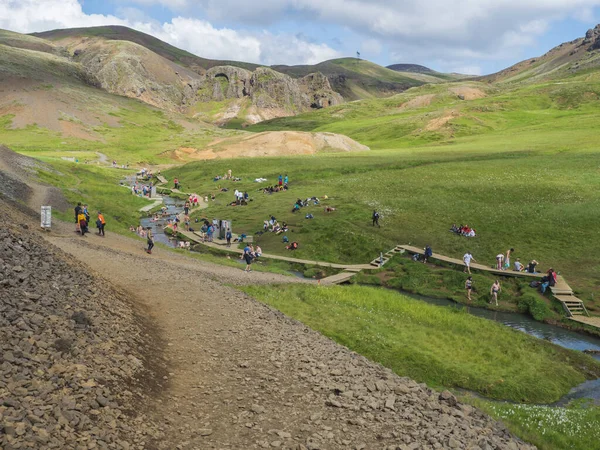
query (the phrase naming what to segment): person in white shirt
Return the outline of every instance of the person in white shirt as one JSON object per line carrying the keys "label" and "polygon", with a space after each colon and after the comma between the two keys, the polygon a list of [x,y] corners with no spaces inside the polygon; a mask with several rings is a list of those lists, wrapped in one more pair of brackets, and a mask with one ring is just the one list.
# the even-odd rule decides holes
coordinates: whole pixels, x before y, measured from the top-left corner
{"label": "person in white shirt", "polygon": [[471,274],[470,269],[470,265],[471,261],[476,261],[472,254],[468,251],[467,252],[463,257],[463,260],[465,265],[465,269],[464,272],[469,272],[467,273]]}

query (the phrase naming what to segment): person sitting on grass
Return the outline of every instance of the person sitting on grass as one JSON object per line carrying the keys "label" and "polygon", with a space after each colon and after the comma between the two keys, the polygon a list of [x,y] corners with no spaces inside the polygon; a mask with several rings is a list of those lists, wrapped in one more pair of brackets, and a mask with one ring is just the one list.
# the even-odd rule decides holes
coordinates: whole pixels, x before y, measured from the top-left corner
{"label": "person sitting on grass", "polygon": [[294,250],[298,249],[299,244],[298,243],[294,241],[289,245],[285,247],[288,250]]}
{"label": "person sitting on grass", "polygon": [[282,242],[285,243],[289,243],[289,241],[288,237],[284,235],[282,239]]}
{"label": "person sitting on grass", "polygon": [[258,258],[262,256],[262,250],[260,246],[258,244],[255,249],[255,258]]}
{"label": "person sitting on grass", "polygon": [[325,212],[328,213],[335,211],[336,211],[336,208],[328,206],[327,205],[324,209]]}

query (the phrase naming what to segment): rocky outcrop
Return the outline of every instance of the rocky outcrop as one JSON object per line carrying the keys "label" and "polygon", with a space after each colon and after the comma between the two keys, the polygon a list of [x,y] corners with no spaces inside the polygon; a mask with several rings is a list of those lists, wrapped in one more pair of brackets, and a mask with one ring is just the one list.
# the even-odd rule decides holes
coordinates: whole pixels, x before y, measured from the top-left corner
{"label": "rocky outcrop", "polygon": [[326,76],[320,73],[310,74],[300,79],[294,79],[289,76],[265,67],[261,67],[252,72],[244,69],[232,66],[220,66],[209,69],[202,78],[187,85],[185,93],[186,103],[190,105],[200,102],[222,101],[236,99],[248,99],[252,107],[262,110],[280,111],[274,116],[289,115],[339,104],[343,102],[342,96],[333,91]]}
{"label": "rocky outcrop", "polygon": [[90,40],[86,38],[70,47],[74,58],[99,80],[101,87],[111,93],[139,99],[144,102],[163,109],[172,110],[179,110],[184,101],[184,95],[185,87],[195,79],[200,79],[199,75],[172,62],[139,45],[130,42],[114,41]]}
{"label": "rocky outcrop", "polygon": [[588,30],[584,39],[581,45],[588,46],[589,51],[600,49],[600,25],[598,25],[594,28]]}

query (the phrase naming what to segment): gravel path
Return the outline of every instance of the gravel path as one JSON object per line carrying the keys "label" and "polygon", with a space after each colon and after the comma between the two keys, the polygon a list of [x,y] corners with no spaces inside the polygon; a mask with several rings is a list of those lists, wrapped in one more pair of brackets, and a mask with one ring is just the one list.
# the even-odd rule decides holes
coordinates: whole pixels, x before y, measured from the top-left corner
{"label": "gravel path", "polygon": [[532,448],[514,438],[500,425],[470,406],[459,404],[450,392],[440,394],[375,364],[228,286],[252,283],[297,282],[302,280],[266,273],[245,273],[240,269],[213,265],[160,249],[150,256],[143,253],[140,241],[110,234],[104,239],[92,235],[85,239],[65,233],[50,241],[135,298],[156,324],[165,346],[156,348],[156,354],[166,358],[169,369],[164,381],[166,389],[144,407],[160,432],[153,445],[160,449],[247,449],[270,448],[295,449],[431,449],[439,448],[508,449]]}

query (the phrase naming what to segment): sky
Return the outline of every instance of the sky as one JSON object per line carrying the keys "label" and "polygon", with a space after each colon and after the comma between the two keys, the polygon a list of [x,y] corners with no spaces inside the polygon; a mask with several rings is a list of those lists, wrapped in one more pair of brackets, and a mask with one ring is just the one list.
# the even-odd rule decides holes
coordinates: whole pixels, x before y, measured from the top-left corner
{"label": "sky", "polygon": [[267,65],[282,64],[313,64],[333,58],[356,55],[384,66],[397,63],[421,64],[441,72],[454,72],[479,75],[493,73],[524,59],[541,55],[558,44],[584,36],[586,31],[600,22],[600,0],[253,0],[0,0],[0,28],[23,33],[44,31],[53,29],[108,25],[124,25],[152,35],[173,45],[205,58],[235,60]]}

